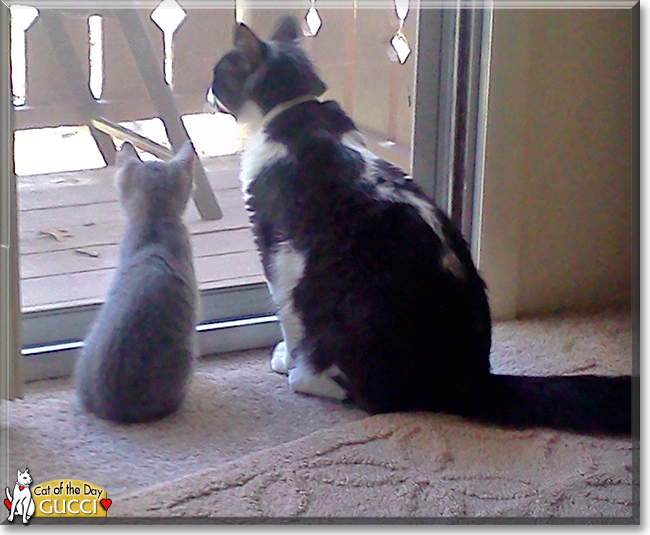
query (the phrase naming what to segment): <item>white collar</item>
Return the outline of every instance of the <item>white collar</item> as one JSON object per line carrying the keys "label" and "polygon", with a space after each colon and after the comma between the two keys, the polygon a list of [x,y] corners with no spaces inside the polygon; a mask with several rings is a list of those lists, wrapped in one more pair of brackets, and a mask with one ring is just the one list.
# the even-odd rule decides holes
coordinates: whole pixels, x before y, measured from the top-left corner
{"label": "white collar", "polygon": [[317,98],[311,95],[304,95],[293,99],[279,104],[274,107],[266,114],[264,116],[262,120],[262,126],[265,127],[274,119],[280,114],[289,109],[295,106],[306,102],[313,101],[320,102]]}

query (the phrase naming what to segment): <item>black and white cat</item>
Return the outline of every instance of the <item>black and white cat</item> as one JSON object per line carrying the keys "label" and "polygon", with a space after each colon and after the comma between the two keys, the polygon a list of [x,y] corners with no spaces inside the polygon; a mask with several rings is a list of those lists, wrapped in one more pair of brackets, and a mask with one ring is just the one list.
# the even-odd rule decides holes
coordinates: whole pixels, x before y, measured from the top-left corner
{"label": "black and white cat", "polygon": [[197,291],[189,233],[181,219],[192,190],[193,148],[188,142],[170,162],[142,162],[131,144],[125,143],[118,155],[116,179],[127,220],[120,244],[120,257],[106,300],[85,340],[75,370],[74,379],[79,398],[86,409],[105,419],[127,423],[154,420],[176,411],[183,401],[193,364]]}
{"label": "black and white cat", "polygon": [[271,295],[276,305],[284,340],[275,347],[271,357],[271,369],[288,375],[288,382],[295,391],[353,402],[371,412],[427,410],[452,413],[514,427],[542,426],[592,433],[631,433],[631,377],[525,377],[490,374],[491,320],[485,284],[477,272],[464,239],[443,212],[428,199],[410,177],[369,150],[352,121],[335,101],[320,102],[318,98],[326,88],[298,43],[298,23],[290,17],[281,21],[269,42],[260,41],[243,23],[235,27],[233,48],[215,65],[208,101],[249,125],[255,123],[257,130],[248,140],[241,162],[241,181]]}

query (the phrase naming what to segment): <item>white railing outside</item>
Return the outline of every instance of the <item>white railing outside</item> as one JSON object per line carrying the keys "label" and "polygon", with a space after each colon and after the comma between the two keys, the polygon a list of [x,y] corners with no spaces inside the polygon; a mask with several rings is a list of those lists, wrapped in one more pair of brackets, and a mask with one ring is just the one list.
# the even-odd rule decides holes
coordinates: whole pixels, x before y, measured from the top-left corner
{"label": "white railing outside", "polygon": [[[414,55],[408,52],[415,49],[415,13],[409,13],[408,0],[386,1],[386,8],[360,9],[355,0],[337,3],[338,8],[330,10],[325,2],[306,2],[301,9],[247,9],[243,0],[230,8],[216,7],[197,8],[197,2],[163,0],[157,7],[133,9],[145,24],[146,38],[151,40],[162,72],[182,116],[193,116],[205,112],[205,96],[215,61],[230,48],[234,21],[242,20],[251,26],[262,39],[267,37],[279,16],[290,12],[305,21],[304,46],[308,49],[329,89],[325,97],[339,100],[359,126],[372,132],[388,144],[397,143],[409,148],[411,140],[414,93]],[[12,79],[16,130],[89,124],[88,103],[82,97],[91,96],[94,113],[120,124],[154,119],[158,116],[119,20],[112,9],[30,7],[30,5],[12,4]],[[54,14],[67,39],[67,48],[43,21]]]}

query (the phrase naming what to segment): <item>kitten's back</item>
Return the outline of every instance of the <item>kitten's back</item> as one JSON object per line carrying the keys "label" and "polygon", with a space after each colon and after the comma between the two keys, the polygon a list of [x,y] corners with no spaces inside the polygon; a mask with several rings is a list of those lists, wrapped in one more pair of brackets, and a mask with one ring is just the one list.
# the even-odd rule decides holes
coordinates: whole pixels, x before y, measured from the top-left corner
{"label": "kitten's back", "polygon": [[[180,217],[191,192],[191,169],[193,154],[191,147],[183,149],[172,162],[148,167],[138,160],[131,146],[120,151],[118,178],[123,202],[127,215],[127,223],[121,242],[120,260],[107,297],[84,343],[75,371],[75,383],[80,400],[86,409],[103,418],[120,422],[140,422],[160,418],[177,410],[184,398],[192,367],[195,323],[196,287],[189,235]],[[146,203],[166,206],[162,213]],[[151,181],[161,181],[160,187]]]}

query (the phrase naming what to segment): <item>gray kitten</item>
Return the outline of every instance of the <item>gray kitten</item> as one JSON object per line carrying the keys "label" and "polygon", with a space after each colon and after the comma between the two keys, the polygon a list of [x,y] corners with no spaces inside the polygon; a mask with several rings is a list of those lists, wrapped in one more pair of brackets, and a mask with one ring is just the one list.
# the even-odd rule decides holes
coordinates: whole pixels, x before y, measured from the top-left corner
{"label": "gray kitten", "polygon": [[160,418],[177,410],[184,398],[193,363],[197,292],[189,234],[181,219],[192,189],[192,168],[194,151],[188,142],[170,162],[142,162],[131,144],[125,143],[118,155],[116,179],[127,221],[120,245],[120,258],[108,294],[85,341],[76,366],[74,377],[78,395],[85,408],[102,418],[119,422],[142,422]]}

